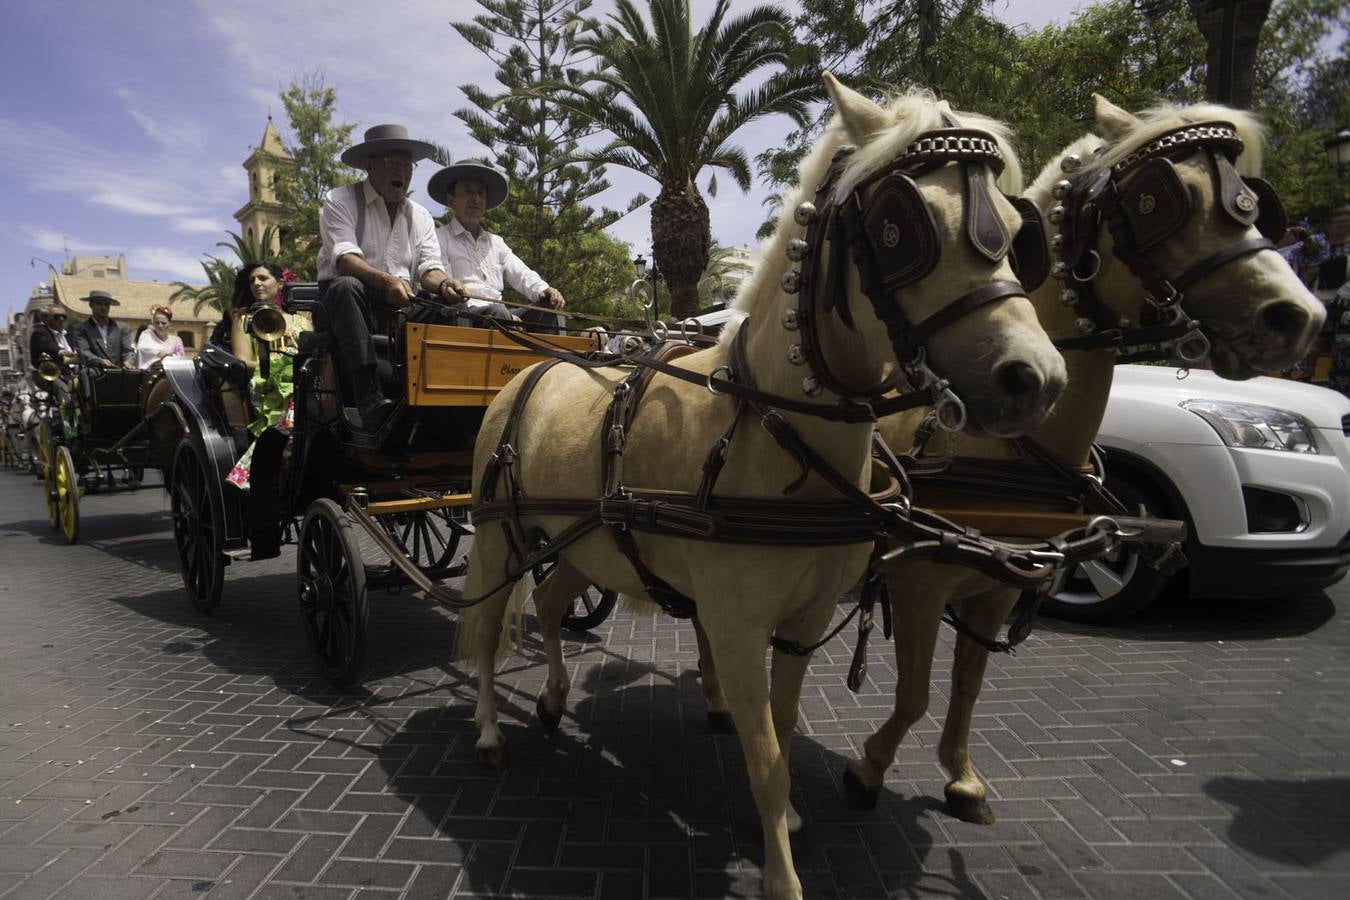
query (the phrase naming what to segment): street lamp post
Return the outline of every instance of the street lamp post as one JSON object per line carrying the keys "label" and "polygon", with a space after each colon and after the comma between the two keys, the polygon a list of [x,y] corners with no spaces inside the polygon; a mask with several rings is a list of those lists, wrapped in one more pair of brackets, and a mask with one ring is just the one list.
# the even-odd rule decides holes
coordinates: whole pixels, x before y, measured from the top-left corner
{"label": "street lamp post", "polygon": [[1337,172],[1343,176],[1350,165],[1350,127],[1342,127],[1323,143],[1329,162],[1336,168]]}

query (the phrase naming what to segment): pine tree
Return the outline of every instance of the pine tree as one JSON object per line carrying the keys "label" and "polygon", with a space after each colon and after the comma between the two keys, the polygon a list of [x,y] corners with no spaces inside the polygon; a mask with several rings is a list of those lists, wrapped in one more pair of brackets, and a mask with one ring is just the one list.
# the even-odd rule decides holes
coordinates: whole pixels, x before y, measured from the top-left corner
{"label": "pine tree", "polygon": [[568,298],[569,308],[599,311],[632,277],[631,269],[613,264],[620,253],[626,260],[627,250],[602,230],[647,201],[645,196],[634,197],[624,212],[591,205],[588,201],[609,187],[603,164],[568,162],[570,156],[595,128],[588,119],[563,109],[544,95],[525,97],[523,93],[544,82],[578,79],[577,68],[590,58],[578,51],[574,38],[595,28],[585,14],[592,0],[477,0],[484,11],[469,21],[452,25],[466,41],[496,65],[495,79],[505,90],[494,95],[475,83],[460,86],[473,106],[455,112],[477,142],[488,148],[496,165],[503,169],[512,183],[508,201],[485,217],[486,228],[500,235],[521,258]]}

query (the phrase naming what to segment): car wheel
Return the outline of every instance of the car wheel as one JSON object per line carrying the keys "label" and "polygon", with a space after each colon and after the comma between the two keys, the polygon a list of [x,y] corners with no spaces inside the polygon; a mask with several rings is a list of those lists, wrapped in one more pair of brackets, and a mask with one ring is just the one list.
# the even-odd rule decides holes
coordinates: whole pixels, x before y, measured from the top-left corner
{"label": "car wheel", "polygon": [[[1106,624],[1118,622],[1142,610],[1166,594],[1174,583],[1183,583],[1183,579],[1161,573],[1147,564],[1130,545],[1122,545],[1114,557],[1081,564],[1075,568],[1059,591],[1046,598],[1041,610],[1048,615],[1067,620],[1087,623]],[[1117,475],[1108,475],[1107,486],[1127,507],[1160,517],[1179,517],[1157,490],[1150,489],[1135,479]]]}

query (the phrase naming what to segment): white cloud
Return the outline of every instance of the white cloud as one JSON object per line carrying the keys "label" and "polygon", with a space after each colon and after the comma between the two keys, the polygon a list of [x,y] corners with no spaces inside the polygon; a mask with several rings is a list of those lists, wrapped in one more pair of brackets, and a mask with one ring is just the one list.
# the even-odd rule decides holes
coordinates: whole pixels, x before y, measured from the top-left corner
{"label": "white cloud", "polygon": [[129,265],[134,271],[129,272],[130,277],[139,278],[142,269],[151,275],[168,276],[168,279],[160,278],[153,280],[185,281],[192,283],[202,283],[204,279],[200,258],[177,249],[159,246],[140,246],[132,249],[128,254]]}
{"label": "white cloud", "polygon": [[173,224],[173,230],[182,233],[213,233],[221,235],[230,227],[236,227],[234,222],[229,226],[222,224],[219,220],[209,217],[188,217],[176,220]]}
{"label": "white cloud", "polygon": [[128,114],[146,134],[167,149],[182,154],[185,149],[200,147],[205,144],[204,127],[198,122],[189,118],[171,115],[168,111],[157,109],[152,112],[146,112],[147,103],[145,98],[124,87],[114,88],[114,94],[123,102]]}

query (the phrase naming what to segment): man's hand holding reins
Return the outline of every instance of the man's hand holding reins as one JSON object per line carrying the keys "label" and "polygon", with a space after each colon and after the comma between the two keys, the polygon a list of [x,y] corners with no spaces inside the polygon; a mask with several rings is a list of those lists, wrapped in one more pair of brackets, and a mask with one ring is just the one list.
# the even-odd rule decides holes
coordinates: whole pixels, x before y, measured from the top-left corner
{"label": "man's hand holding reins", "polygon": [[562,294],[555,288],[549,287],[540,292],[536,302],[540,305],[555,309],[562,309],[565,305],[565,300]]}

